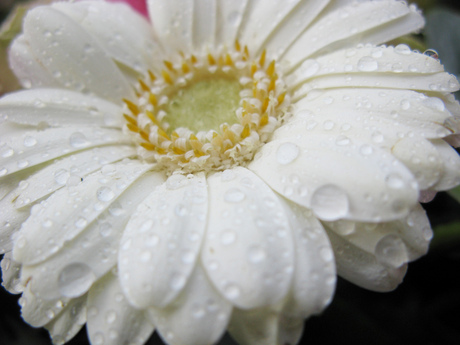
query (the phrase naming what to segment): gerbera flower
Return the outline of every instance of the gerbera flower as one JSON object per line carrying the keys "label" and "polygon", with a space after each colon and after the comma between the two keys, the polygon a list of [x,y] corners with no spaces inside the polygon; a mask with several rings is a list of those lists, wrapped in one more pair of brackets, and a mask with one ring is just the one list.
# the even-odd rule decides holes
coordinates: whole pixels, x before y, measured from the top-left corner
{"label": "gerbera flower", "polygon": [[86,323],[91,344],[143,344],[156,328],[167,344],[209,344],[217,342],[227,328],[240,344],[295,344],[301,335],[304,319],[323,310],[332,298],[337,274],[361,286],[375,291],[391,291],[402,281],[408,262],[425,253],[433,232],[419,202],[460,183],[460,159],[448,142],[457,143],[459,105],[450,93],[460,88],[456,79],[445,72],[437,59],[412,51],[406,46],[375,46],[422,27],[424,21],[416,8],[399,1],[150,1],[148,5],[151,23],[125,5],[91,1],[61,2],[31,10],[24,19],[23,32],[11,45],[10,64],[25,89],[1,98],[1,237],[3,284],[10,292],[21,293],[22,317],[33,326],[48,328],[55,344],[67,342]]}

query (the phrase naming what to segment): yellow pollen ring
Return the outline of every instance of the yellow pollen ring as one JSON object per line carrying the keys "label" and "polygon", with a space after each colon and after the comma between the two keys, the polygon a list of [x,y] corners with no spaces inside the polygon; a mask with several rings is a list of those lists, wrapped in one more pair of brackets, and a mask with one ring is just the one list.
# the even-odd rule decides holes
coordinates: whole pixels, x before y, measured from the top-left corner
{"label": "yellow pollen ring", "polygon": [[[182,52],[179,59],[163,60],[164,68],[158,76],[151,71],[143,78],[138,80],[135,90],[138,100],[124,99],[126,127],[142,150],[139,154],[146,160],[160,163],[170,171],[180,170],[190,172],[202,170],[222,170],[231,166],[245,164],[260,146],[269,140],[272,132],[281,124],[289,106],[287,90],[273,59],[266,67],[267,53],[265,49],[257,59],[252,58],[248,47],[235,40],[234,50],[224,49],[218,52],[208,52],[201,54],[186,55]],[[191,130],[188,126],[180,127],[173,120],[172,107],[183,106],[174,104],[184,100],[175,96],[185,94],[201,83],[207,83],[210,95],[221,91],[213,89],[226,85],[238,84],[240,89],[237,104],[233,110],[233,118],[230,122],[224,121],[216,128],[212,128],[202,131]],[[192,105],[184,105],[185,109],[190,109],[188,115],[192,121],[209,121]],[[191,98],[191,102],[195,102],[195,98]],[[203,104],[208,104],[205,98]]]}

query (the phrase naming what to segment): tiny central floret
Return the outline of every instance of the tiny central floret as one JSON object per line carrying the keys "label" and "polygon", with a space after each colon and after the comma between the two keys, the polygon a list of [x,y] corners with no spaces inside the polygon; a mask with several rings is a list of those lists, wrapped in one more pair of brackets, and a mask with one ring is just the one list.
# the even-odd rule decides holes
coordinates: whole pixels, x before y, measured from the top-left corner
{"label": "tiny central floret", "polygon": [[180,54],[172,61],[164,61],[164,68],[157,74],[151,71],[143,79],[139,79],[135,87],[137,99],[133,100],[124,99],[125,109],[126,128],[133,136],[139,148],[138,153],[145,161],[155,162],[170,173],[177,170],[188,172],[223,170],[236,165],[245,165],[252,159],[257,149],[269,140],[274,130],[279,127],[287,112],[290,100],[286,92],[286,86],[278,72],[275,60],[267,64],[265,51],[256,59],[252,59],[246,46],[242,49],[237,41],[233,50],[223,48],[217,52],[188,55]]}

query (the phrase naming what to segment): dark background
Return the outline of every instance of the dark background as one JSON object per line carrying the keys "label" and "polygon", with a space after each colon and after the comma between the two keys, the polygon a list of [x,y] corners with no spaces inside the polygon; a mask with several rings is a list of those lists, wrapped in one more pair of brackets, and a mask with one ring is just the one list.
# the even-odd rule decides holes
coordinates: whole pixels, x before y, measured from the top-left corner
{"label": "dark background", "polygon": [[[446,193],[439,193],[433,202],[424,205],[435,232],[429,254],[410,265],[403,284],[394,292],[382,294],[364,290],[339,278],[335,297],[332,303],[321,316],[313,317],[306,321],[303,342],[311,344],[335,344],[352,343],[356,345],[440,345],[460,344],[460,231],[460,205]],[[419,0],[419,5],[424,9],[427,16],[427,29],[417,38],[438,50],[442,62],[446,65],[446,69],[458,75],[460,71],[460,0]],[[0,345],[51,345],[48,333],[42,329],[31,328],[21,318],[16,296],[10,294],[0,287]],[[85,328],[68,345],[88,345]],[[16,2],[9,0],[0,0],[0,22],[7,15],[8,3]],[[151,345],[163,344],[156,334],[146,344]],[[234,344],[227,336],[222,340],[222,345]]]}

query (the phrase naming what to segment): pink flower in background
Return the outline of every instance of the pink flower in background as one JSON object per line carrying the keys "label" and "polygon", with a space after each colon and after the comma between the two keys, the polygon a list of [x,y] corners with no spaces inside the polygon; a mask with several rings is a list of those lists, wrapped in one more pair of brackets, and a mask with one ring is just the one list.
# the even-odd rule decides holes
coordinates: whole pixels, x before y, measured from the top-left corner
{"label": "pink flower in background", "polygon": [[146,17],[148,17],[147,10],[146,0],[105,0],[108,2],[112,2],[114,3],[119,2],[123,2],[128,4],[138,12]]}

